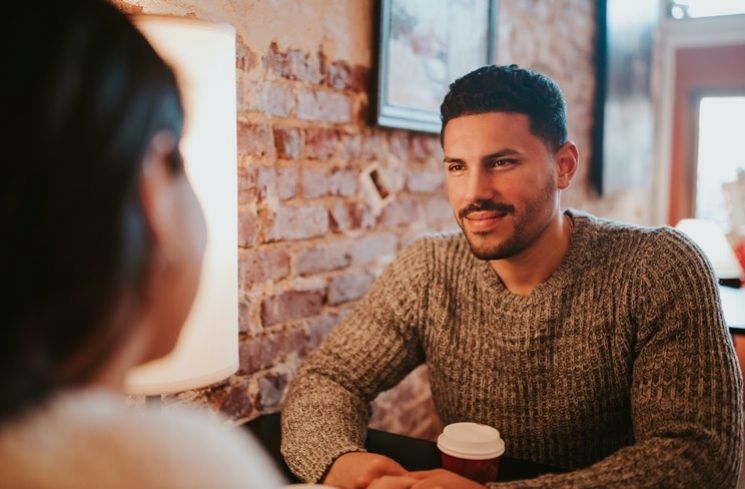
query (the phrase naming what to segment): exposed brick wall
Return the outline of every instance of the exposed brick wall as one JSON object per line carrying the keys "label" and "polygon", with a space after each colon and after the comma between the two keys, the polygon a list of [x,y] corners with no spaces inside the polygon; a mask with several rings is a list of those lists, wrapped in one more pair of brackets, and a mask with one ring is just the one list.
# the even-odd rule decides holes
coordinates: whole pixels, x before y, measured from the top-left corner
{"label": "exposed brick wall", "polygon": [[[361,29],[372,32],[374,2],[367,0],[281,0],[273,10],[262,10],[261,3],[195,0],[121,0],[116,2],[124,11],[185,15],[230,22],[239,29],[237,39],[240,262],[240,371],[224,383],[203,390],[184,393],[176,398],[205,403],[241,421],[280,408],[286,386],[300,362],[356,303],[391,259],[422,232],[455,229],[444,191],[438,137],[373,127],[370,123],[371,39],[364,46],[346,45]],[[593,0],[502,0],[499,20],[499,61],[535,67],[555,76],[566,92],[570,107],[570,130],[587,156],[592,112],[594,19]],[[418,369],[395,389],[381,395],[375,405],[373,422],[376,427],[430,438],[440,430],[429,396],[426,369]],[[357,179],[362,169],[375,162],[385,169],[396,198],[380,215],[374,216],[365,202]],[[337,21],[343,29],[319,33],[323,42],[299,44],[292,30],[309,28],[310,20],[293,16],[293,9],[310,9],[323,9],[324,23]],[[613,204],[594,199],[586,184],[586,171],[582,171],[567,198],[571,206],[614,211]],[[246,41],[252,33],[252,18],[256,25],[281,26],[266,45]],[[334,58],[334,52],[349,52],[358,62]],[[282,39],[293,39],[289,46]]]}

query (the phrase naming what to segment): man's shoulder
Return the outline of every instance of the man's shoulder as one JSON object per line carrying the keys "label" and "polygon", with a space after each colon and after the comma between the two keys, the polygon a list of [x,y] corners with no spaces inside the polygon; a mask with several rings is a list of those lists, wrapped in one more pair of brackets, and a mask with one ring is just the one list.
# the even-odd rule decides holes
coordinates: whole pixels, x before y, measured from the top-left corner
{"label": "man's shoulder", "polygon": [[567,211],[589,238],[585,242],[599,255],[606,255],[623,254],[630,260],[640,263],[653,263],[663,260],[690,261],[706,265],[702,252],[686,235],[669,226],[643,226],[595,216],[587,213],[573,210]]}

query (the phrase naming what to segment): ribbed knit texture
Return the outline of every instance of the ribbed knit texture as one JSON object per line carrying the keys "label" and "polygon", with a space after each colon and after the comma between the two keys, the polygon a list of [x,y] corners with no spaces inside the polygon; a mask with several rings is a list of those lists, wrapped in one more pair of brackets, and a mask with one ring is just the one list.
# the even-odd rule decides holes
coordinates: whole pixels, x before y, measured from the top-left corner
{"label": "ribbed knit texture", "polygon": [[506,289],[488,262],[475,259],[462,235],[424,238],[405,250],[374,285],[368,295],[303,364],[289,390],[283,414],[283,452],[291,469],[304,480],[317,481],[340,454],[363,448],[370,401],[424,361],[428,365],[434,403],[443,422],[474,421],[499,428],[510,456],[576,471],[494,486],[498,487],[735,487],[742,457],[742,382],[731,340],[724,323],[714,274],[699,249],[681,234],[669,228],[638,228],[600,219],[574,211],[566,212],[575,221],[571,244],[559,268],[527,296],[514,295]]}

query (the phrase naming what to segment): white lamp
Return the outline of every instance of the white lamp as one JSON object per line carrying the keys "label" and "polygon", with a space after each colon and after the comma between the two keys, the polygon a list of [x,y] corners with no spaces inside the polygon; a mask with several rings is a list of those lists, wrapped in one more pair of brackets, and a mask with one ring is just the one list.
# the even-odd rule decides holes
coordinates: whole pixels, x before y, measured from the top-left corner
{"label": "white lamp", "polygon": [[742,269],[733,250],[719,225],[715,221],[702,219],[683,219],[676,225],[676,229],[688,235],[703,251],[713,266],[716,275],[720,282],[729,282],[738,283],[743,273]]}
{"label": "white lamp", "polygon": [[195,302],[175,348],[167,357],[136,367],[127,376],[125,388],[128,394],[151,395],[171,393],[204,386],[220,381],[234,373],[238,367],[238,292],[237,169],[235,55],[235,31],[232,26],[174,17],[139,15],[131,18],[158,52],[175,70],[182,94],[185,112],[185,129],[181,144],[186,170],[206,216],[208,236],[200,286]]}

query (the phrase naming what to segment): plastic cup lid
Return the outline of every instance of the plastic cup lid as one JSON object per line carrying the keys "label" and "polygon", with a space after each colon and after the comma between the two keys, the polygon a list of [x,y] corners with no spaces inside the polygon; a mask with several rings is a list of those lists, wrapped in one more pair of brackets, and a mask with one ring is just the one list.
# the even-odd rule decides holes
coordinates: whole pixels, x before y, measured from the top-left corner
{"label": "plastic cup lid", "polygon": [[471,422],[463,422],[447,425],[439,436],[436,444],[440,450],[450,456],[470,460],[486,460],[501,456],[505,450],[505,445],[498,430],[490,426]]}

